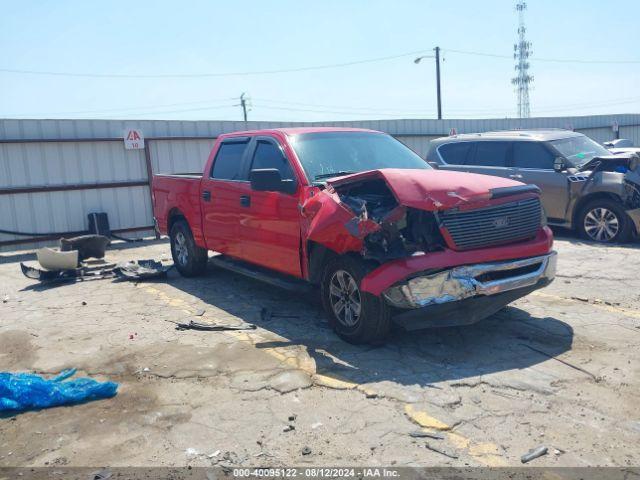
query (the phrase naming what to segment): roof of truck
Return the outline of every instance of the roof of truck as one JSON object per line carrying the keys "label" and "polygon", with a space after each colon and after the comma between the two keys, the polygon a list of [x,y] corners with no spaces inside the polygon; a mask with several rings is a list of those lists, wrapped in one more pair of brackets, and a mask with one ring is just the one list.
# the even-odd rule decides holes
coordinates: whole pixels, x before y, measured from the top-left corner
{"label": "roof of truck", "polygon": [[334,132],[360,132],[383,133],[378,131],[367,129],[344,127],[322,127],[311,126],[307,127],[296,127],[274,128],[240,131],[230,133],[225,135],[252,135],[273,132],[279,132],[290,136],[311,133]]}
{"label": "roof of truck", "polygon": [[446,141],[465,140],[485,140],[489,141],[502,140],[512,140],[547,141],[578,136],[582,135],[581,133],[563,129],[533,129],[529,130],[520,130],[494,131],[479,133],[474,133],[462,134],[438,138],[433,141],[439,143]]}

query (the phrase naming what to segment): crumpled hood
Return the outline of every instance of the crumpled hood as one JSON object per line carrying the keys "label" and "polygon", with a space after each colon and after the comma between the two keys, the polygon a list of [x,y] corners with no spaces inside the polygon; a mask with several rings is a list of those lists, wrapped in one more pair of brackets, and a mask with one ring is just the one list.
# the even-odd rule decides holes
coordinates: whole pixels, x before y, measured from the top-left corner
{"label": "crumpled hood", "polygon": [[413,208],[432,211],[449,209],[466,204],[488,201],[491,197],[491,189],[513,187],[524,185],[514,180],[484,175],[441,170],[421,169],[382,169],[367,171],[332,179],[326,183],[337,190],[342,186],[365,180],[370,180],[376,178],[383,178],[398,201],[402,205]]}

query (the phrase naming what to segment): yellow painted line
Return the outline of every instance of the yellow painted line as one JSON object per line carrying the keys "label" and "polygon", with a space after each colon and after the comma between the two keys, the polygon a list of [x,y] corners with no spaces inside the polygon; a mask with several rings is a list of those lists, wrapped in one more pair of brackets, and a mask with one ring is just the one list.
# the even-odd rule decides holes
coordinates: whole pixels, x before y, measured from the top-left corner
{"label": "yellow painted line", "polygon": [[405,413],[410,420],[422,427],[425,431],[434,430],[444,432],[449,443],[459,450],[465,450],[480,463],[486,466],[494,467],[507,466],[508,464],[502,457],[499,447],[493,443],[487,442],[474,442],[459,433],[451,431],[452,427],[441,421],[433,417],[424,411],[418,410],[411,404],[405,404]]}
{"label": "yellow painted line", "polygon": [[[427,412],[415,409],[412,404],[405,404],[405,413],[410,420],[424,428],[445,432],[450,443],[460,450],[465,450],[481,464],[493,467],[506,466],[507,464],[499,455],[499,447],[489,442],[482,443],[474,442],[458,433],[451,431],[452,427],[428,414]],[[311,357],[301,358],[281,351],[283,347],[262,348],[261,350],[285,364],[303,371],[311,376],[316,384],[334,389],[349,390],[355,389],[369,396],[377,396],[376,392],[368,386],[317,373],[315,361]],[[176,308],[189,315],[193,315],[197,312],[183,299],[173,297],[153,286],[138,284],[137,287],[158,298],[169,306]],[[221,333],[242,342],[255,346],[254,337],[245,331],[225,331]]]}
{"label": "yellow painted line", "polygon": [[433,417],[432,417],[423,411],[416,410],[413,405],[409,404],[405,404],[405,413],[409,418],[411,420],[422,427],[441,431],[445,431],[452,430],[450,426]]}
{"label": "yellow painted line", "polygon": [[538,291],[534,291],[531,295],[558,301],[564,301],[566,302],[587,305],[603,310],[613,313],[615,313],[634,318],[640,318],[640,312],[634,310],[630,310],[614,306],[601,303],[586,302],[572,298],[554,295]]}

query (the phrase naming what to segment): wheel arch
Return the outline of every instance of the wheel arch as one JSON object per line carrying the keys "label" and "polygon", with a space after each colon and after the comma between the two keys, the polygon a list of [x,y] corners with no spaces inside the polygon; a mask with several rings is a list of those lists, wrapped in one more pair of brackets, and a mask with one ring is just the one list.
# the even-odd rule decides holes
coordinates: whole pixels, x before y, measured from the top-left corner
{"label": "wheel arch", "polygon": [[180,220],[184,220],[188,224],[186,217],[180,209],[173,207],[169,212],[167,219],[167,233],[170,234],[172,228],[175,223]]}
{"label": "wheel arch", "polygon": [[330,261],[341,256],[333,250],[321,244],[311,240],[307,240],[308,272],[309,282],[318,285],[321,281],[325,265]]}
{"label": "wheel arch", "polygon": [[579,227],[578,223],[579,217],[582,211],[587,204],[595,200],[604,199],[619,202],[622,207],[623,201],[621,197],[615,193],[607,192],[595,192],[590,194],[586,195],[578,200],[574,208],[572,219],[572,227],[575,228]]}

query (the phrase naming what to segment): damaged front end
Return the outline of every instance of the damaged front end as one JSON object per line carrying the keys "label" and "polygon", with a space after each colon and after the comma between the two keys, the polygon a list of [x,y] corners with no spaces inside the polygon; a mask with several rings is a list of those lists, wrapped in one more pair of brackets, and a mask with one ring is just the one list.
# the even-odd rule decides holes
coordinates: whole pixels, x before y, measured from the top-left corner
{"label": "damaged front end", "polygon": [[634,225],[636,233],[640,233],[640,157],[636,154],[627,154],[604,157],[596,157],[581,167],[578,174],[568,178],[574,181],[581,180],[585,183],[581,190],[581,195],[587,195],[601,191],[608,192],[615,195],[621,199],[626,212]]}
{"label": "damaged front end", "polygon": [[330,185],[324,190],[310,199],[303,207],[303,211],[310,220],[308,231],[308,238],[324,245],[338,253],[357,252],[366,260],[372,260],[380,263],[413,255],[445,249],[445,241],[440,232],[436,218],[433,212],[417,209],[400,204],[383,178],[368,178],[335,186]]}
{"label": "damaged front end", "polygon": [[548,255],[512,261],[489,263],[461,266],[438,272],[417,276],[394,286],[384,291],[383,295],[390,304],[399,308],[418,308],[431,305],[457,301],[479,295],[493,295],[532,286],[541,282],[547,283],[554,279],[556,267],[556,252]]}

